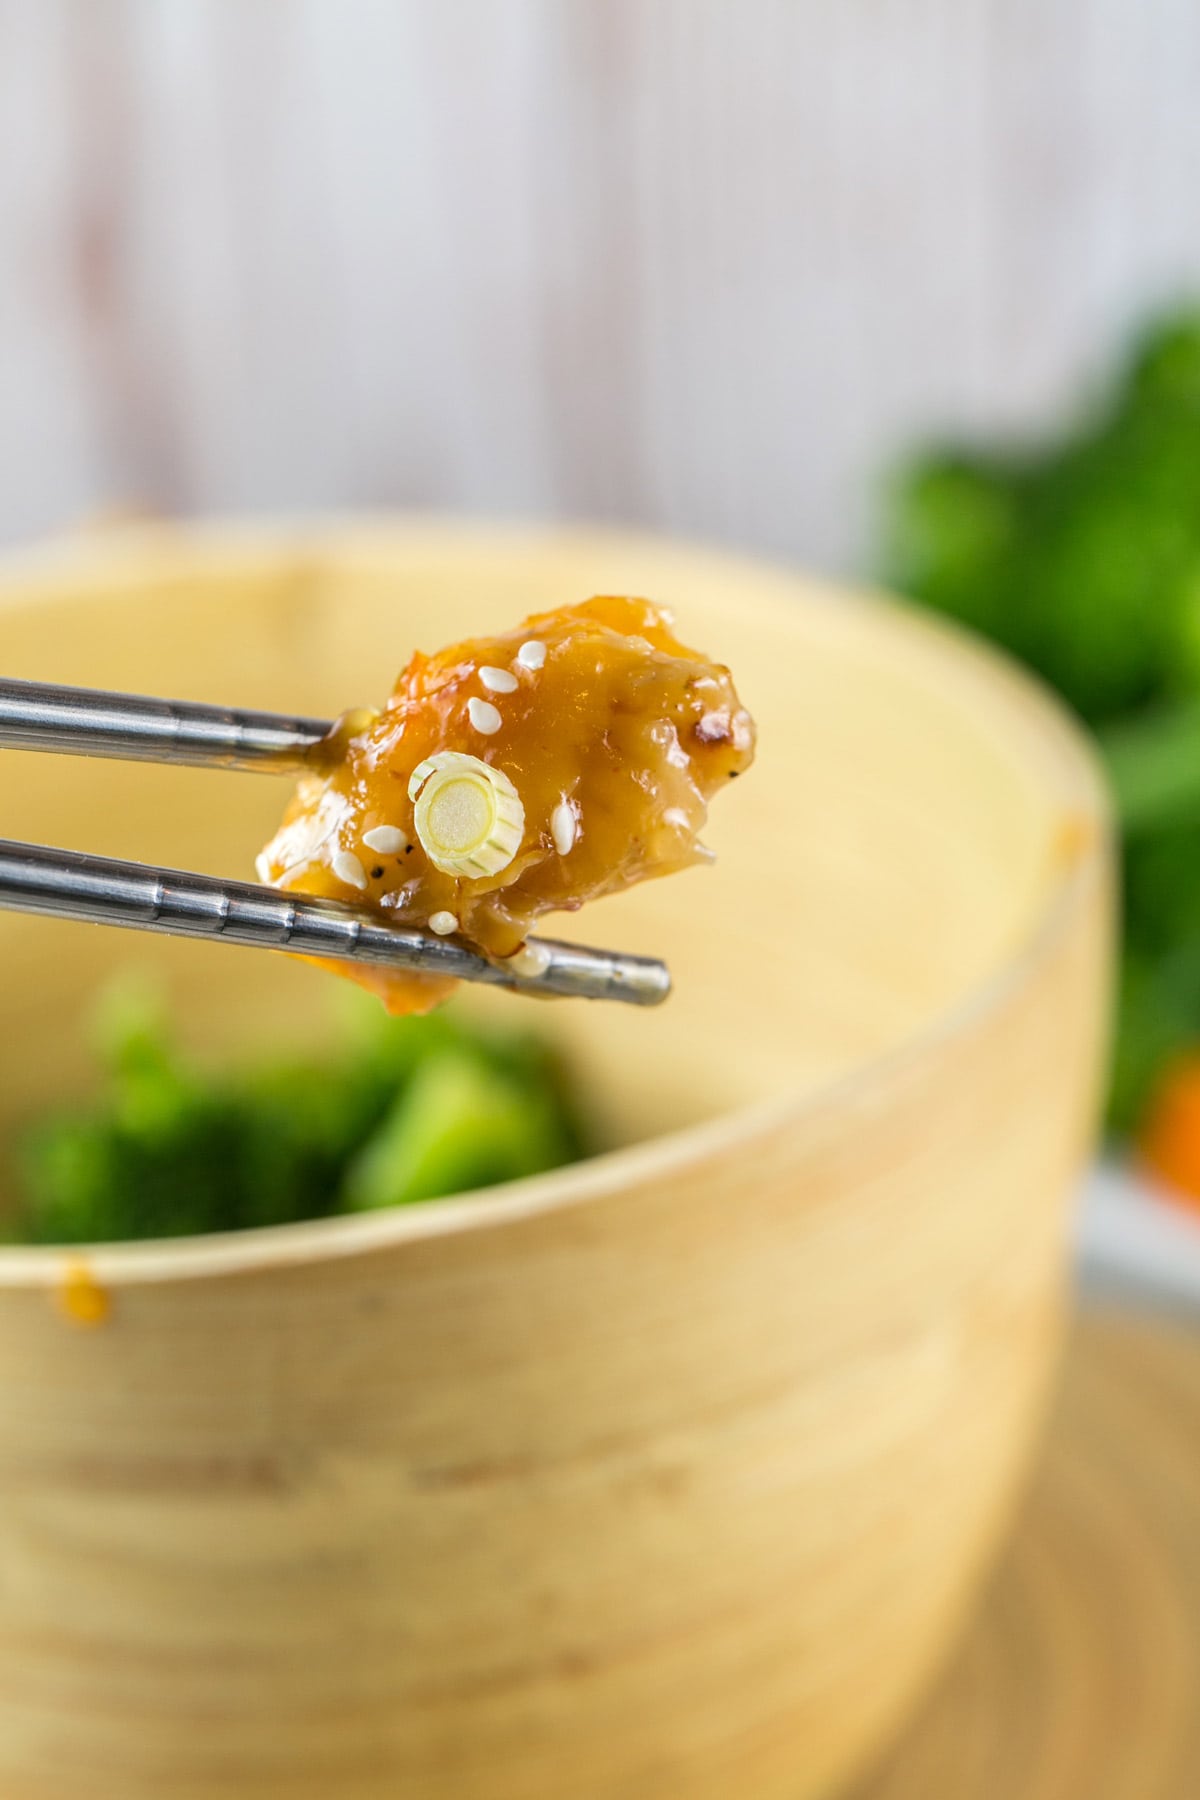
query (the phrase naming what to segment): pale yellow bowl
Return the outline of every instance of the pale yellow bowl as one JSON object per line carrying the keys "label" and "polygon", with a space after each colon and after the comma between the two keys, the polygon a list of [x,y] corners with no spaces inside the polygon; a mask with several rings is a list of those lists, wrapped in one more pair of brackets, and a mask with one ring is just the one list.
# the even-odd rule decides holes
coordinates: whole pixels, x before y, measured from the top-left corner
{"label": "pale yellow bowl", "polygon": [[[230,1238],[101,1250],[89,1259],[113,1306],[103,1327],[73,1326],[54,1298],[65,1258],[37,1250],[0,1253],[0,1795],[19,1800],[794,1800],[826,1793],[876,1749],[943,1656],[1009,1515],[1047,1394],[1063,1315],[1070,1193],[1093,1129],[1104,1025],[1110,889],[1103,801],[1086,747],[1053,704],[1003,663],[922,620],[751,565],[636,538],[361,524],[311,532],[128,532],[8,563],[0,579],[0,667],[12,674],[323,713],[381,696],[409,651],[596,591],[641,591],[676,606],[682,635],[730,662],[761,727],[758,767],[714,809],[715,865],[595,908],[575,935],[668,956],[678,992],[660,1013],[561,1004],[524,1012],[567,1037],[588,1068],[593,1102],[629,1146],[575,1170],[412,1210]],[[6,916],[0,922],[1,1129],[86,1078],[80,1023],[108,971],[142,961],[167,976],[188,1039],[208,1049],[321,1034],[330,979],[285,959]],[[0,833],[245,876],[286,795],[272,780],[5,755]]]}

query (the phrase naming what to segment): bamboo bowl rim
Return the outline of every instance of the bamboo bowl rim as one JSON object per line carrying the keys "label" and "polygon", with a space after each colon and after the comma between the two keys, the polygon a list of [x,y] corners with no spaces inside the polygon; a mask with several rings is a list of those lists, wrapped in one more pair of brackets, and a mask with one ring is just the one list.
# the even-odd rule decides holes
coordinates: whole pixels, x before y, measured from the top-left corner
{"label": "bamboo bowl rim", "polygon": [[[1028,742],[1056,748],[1075,788],[1075,815],[1089,825],[1051,877],[1027,927],[1003,961],[899,1043],[818,1085],[735,1107],[708,1119],[541,1174],[408,1206],[364,1214],[178,1238],[73,1246],[0,1246],[0,1291],[40,1287],[60,1277],[65,1263],[82,1261],[103,1286],[131,1286],[250,1274],[343,1259],[470,1231],[486,1230],[588,1202],[632,1184],[671,1175],[718,1152],[736,1151],[781,1124],[828,1117],[902,1076],[905,1070],[969,1035],[1026,988],[1066,933],[1105,871],[1112,826],[1106,786],[1086,731],[1048,686],[1001,651],[951,622],[929,616],[896,597],[708,546],[699,540],[590,527],[534,527],[506,522],[334,515],[300,521],[209,521],[172,526],[172,543],[203,556],[236,547],[294,556],[299,549],[328,548],[329,539],[352,526],[361,538],[377,534],[372,548],[399,546],[434,524],[443,533],[449,524],[467,540],[486,534],[511,547],[591,537],[597,544],[651,544],[723,564],[734,582],[739,571],[774,574],[783,582],[804,583],[809,600],[860,608],[906,652],[985,684],[1023,714]],[[42,573],[58,579],[87,570],[99,546],[85,538],[81,548],[60,542],[0,555],[0,607],[7,605],[6,578]],[[738,608],[776,617],[785,601],[741,594]]]}

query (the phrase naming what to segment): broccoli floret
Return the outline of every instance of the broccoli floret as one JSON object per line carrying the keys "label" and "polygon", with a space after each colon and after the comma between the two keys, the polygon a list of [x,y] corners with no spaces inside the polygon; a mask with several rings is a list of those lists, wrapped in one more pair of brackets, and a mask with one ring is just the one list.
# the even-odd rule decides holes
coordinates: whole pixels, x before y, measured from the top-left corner
{"label": "broccoli floret", "polygon": [[1189,306],[1153,322],[1136,342],[1128,365],[1125,384],[1127,392],[1136,399],[1200,410],[1200,306]]}
{"label": "broccoli floret", "polygon": [[569,1145],[552,1095],[490,1065],[484,1058],[458,1051],[438,1054],[422,1064],[378,1130],[351,1165],[343,1189],[343,1203],[349,1210],[366,1210],[409,1203],[537,1173],[569,1160]]}
{"label": "broccoli floret", "polygon": [[586,1148],[558,1060],[548,1048],[523,1036],[486,1034],[445,1015],[358,1023],[339,1053],[311,1060],[294,1056],[241,1071],[198,1069],[171,1046],[160,1008],[126,992],[102,1007],[97,1036],[106,1080],[96,1103],[46,1118],[30,1129],[18,1151],[19,1201],[11,1232],[22,1241],[60,1244],[179,1236],[306,1220],[331,1214],[341,1207],[412,1203],[468,1186],[481,1187],[572,1160]]}
{"label": "broccoli floret", "polygon": [[1103,736],[1125,839],[1127,960],[1122,985],[1112,1117],[1118,1129],[1129,1128],[1168,1056],[1200,1042],[1200,307],[1161,318],[1142,334],[1109,393],[1068,433],[1037,447],[936,450],[915,458],[890,486],[883,537],[883,577],[903,593],[982,632],[1032,666]]}
{"label": "broccoli floret", "polygon": [[[1090,722],[1101,723],[1176,690],[1180,676],[1180,647],[1196,641],[1196,572],[1200,565],[1200,311],[1169,317],[1145,334],[1115,391],[1072,432],[1039,448],[941,450],[917,456],[889,489],[883,538],[883,576],[899,590],[978,629],[1022,657],[1053,683]],[[1183,660],[1189,672],[1198,666],[1194,652]]]}
{"label": "broccoli floret", "polygon": [[1001,642],[1007,642],[1013,627],[1013,593],[1006,579],[1020,524],[1020,493],[1014,472],[1002,461],[950,451],[929,454],[900,472],[893,487],[887,520],[886,567],[891,586]]}

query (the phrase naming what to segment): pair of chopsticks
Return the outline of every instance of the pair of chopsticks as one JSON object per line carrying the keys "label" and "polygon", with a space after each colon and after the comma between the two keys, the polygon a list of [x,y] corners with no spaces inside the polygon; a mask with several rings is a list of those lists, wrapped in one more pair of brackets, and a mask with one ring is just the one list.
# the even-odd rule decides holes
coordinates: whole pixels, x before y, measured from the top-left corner
{"label": "pair of chopsticks", "polygon": [[[537,939],[549,959],[540,974],[523,977],[451,939],[393,925],[375,911],[332,900],[283,893],[272,888],[0,839],[0,908],[356,963],[371,964],[499,986],[533,994],[616,1000],[639,1005],[659,1004],[670,992],[669,970],[658,960]],[[12,680],[0,680],[0,748],[257,772],[296,773],[312,767],[311,753],[331,732],[332,722]]]}

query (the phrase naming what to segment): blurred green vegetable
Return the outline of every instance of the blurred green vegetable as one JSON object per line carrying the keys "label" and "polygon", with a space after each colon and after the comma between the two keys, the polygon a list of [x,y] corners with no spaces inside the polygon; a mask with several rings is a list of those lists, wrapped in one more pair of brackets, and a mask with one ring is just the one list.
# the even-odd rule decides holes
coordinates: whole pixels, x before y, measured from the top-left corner
{"label": "blurred green vegetable", "polygon": [[1049,444],[981,450],[956,447],[926,452],[901,469],[888,497],[882,561],[888,584],[993,638],[1048,680],[1097,732],[1111,773],[1124,840],[1126,947],[1110,1118],[1118,1132],[1135,1127],[1168,1061],[1200,1045],[1200,307],[1162,318],[1142,334],[1110,388],[1075,426]]}
{"label": "blurred green vegetable", "polygon": [[563,1071],[550,1048],[525,1034],[488,1034],[443,1012],[427,1018],[389,1019],[374,1007],[333,1054],[270,1061],[244,1070],[207,1071],[194,1066],[171,1046],[160,1005],[145,995],[123,990],[106,1000],[97,1021],[97,1051],[105,1073],[103,1093],[93,1105],[58,1112],[33,1126],[17,1149],[18,1201],[9,1234],[20,1241],[59,1244],[178,1236],[311,1219],[332,1213],[406,1204],[535,1173],[577,1159],[586,1149]]}

